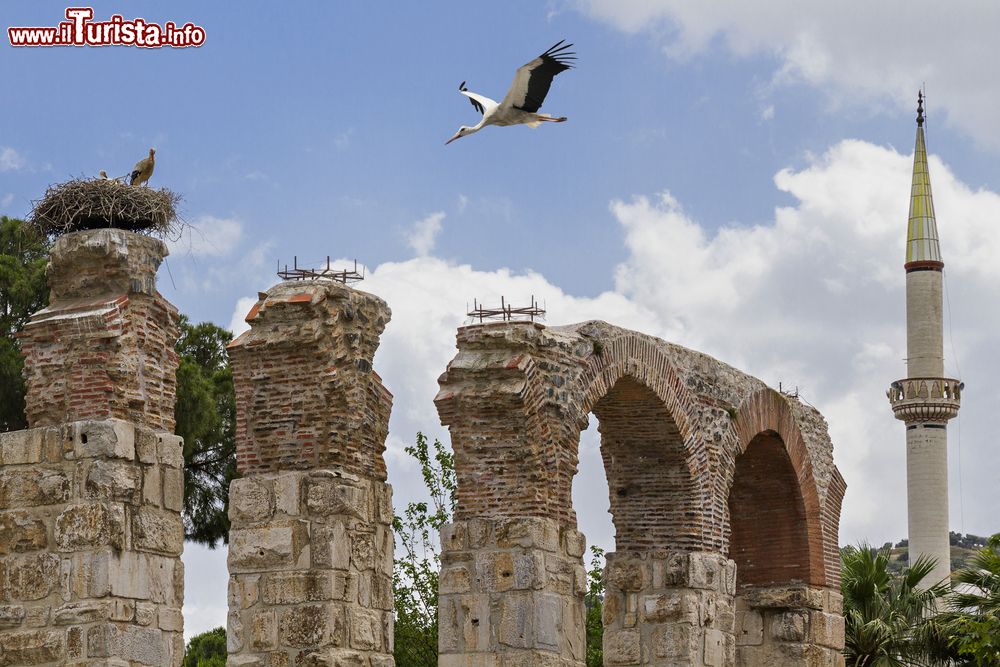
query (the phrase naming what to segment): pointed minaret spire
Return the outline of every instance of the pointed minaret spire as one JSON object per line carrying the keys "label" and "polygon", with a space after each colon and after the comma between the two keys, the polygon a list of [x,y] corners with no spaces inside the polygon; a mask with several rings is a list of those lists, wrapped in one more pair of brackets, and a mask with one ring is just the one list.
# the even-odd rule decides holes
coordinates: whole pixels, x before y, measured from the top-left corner
{"label": "pointed minaret spire", "polygon": [[950,568],[947,448],[947,422],[958,414],[964,384],[958,379],[944,377],[942,299],[943,271],[925,147],[923,93],[918,94],[917,126],[906,250],[907,377],[891,383],[888,395],[895,416],[906,424],[906,453],[909,559],[911,566],[921,556],[929,556],[937,562],[933,570],[923,583],[924,587],[949,579]]}
{"label": "pointed minaret spire", "polygon": [[921,91],[918,95],[916,144],[915,145],[905,265],[906,270],[934,268],[940,270],[944,266],[941,256],[928,168],[923,124],[924,120],[923,96]]}

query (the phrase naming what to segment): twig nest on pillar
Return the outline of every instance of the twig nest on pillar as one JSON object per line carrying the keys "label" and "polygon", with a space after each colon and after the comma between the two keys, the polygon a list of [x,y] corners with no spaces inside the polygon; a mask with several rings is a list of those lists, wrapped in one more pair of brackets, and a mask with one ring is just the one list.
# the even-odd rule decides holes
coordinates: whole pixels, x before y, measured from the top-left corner
{"label": "twig nest on pillar", "polygon": [[114,179],[89,179],[81,178],[50,186],[42,198],[34,202],[30,222],[40,231],[53,238],[75,231],[104,228],[116,228],[163,237],[170,236],[178,231],[181,225],[175,208],[181,199],[180,195],[164,188],[133,187]]}

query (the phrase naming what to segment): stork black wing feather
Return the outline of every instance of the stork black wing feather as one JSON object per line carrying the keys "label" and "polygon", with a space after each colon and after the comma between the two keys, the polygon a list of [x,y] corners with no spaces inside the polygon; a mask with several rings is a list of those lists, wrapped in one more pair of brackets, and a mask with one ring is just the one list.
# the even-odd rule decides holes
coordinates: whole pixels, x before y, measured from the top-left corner
{"label": "stork black wing feather", "polygon": [[523,104],[515,107],[528,112],[537,112],[542,105],[551,85],[553,78],[560,73],[573,67],[571,60],[575,60],[575,53],[566,51],[572,44],[563,44],[563,39],[536,59],[541,61],[530,70],[527,90]]}
{"label": "stork black wing feather", "polygon": [[483,105],[473,98],[469,98],[472,105],[481,115],[485,113]]}

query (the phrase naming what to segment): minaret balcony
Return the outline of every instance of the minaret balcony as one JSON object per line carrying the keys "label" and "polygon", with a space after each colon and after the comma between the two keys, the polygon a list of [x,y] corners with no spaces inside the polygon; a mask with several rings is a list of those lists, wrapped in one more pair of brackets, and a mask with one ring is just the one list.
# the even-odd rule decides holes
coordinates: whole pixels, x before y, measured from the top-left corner
{"label": "minaret balcony", "polygon": [[960,408],[961,394],[965,384],[956,379],[946,378],[916,377],[898,380],[892,383],[887,391],[887,396],[896,418],[906,422],[915,421],[947,421],[957,416]]}

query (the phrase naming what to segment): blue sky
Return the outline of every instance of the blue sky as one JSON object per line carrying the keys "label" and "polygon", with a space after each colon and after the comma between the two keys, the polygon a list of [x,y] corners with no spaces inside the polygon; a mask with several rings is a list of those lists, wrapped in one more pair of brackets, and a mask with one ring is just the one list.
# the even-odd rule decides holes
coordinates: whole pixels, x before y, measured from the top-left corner
{"label": "blue sky", "polygon": [[[829,8],[794,2],[683,3],[670,0],[568,0],[559,2],[455,3],[94,2],[95,15],[197,23],[208,32],[204,47],[186,50],[113,48],[14,49],[0,41],[0,214],[24,216],[49,183],[103,169],[121,176],[154,145],[158,160],[152,183],[182,193],[184,216],[197,230],[176,245],[160,278],[161,291],[193,319],[238,326],[249,297],[273,284],[276,261],[358,258],[372,273],[363,287],[383,296],[396,313],[375,363],[397,397],[387,455],[399,503],[420,493],[401,448],[418,428],[446,439],[430,403],[468,300],[536,296],[546,300],[552,324],[599,317],[701,349],[773,382],[796,385],[826,414],[848,488],[843,541],[898,539],[905,534],[902,427],[893,421],[882,393],[887,382],[903,375],[902,253],[917,87],[927,84],[932,179],[949,278],[949,364],[969,385],[961,426],[952,430],[952,528],[981,533],[996,531],[997,500],[985,490],[1000,473],[990,418],[1000,404],[992,379],[999,370],[998,348],[1000,139],[994,128],[1000,93],[993,66],[1000,10],[982,3],[848,3]],[[500,100],[518,67],[563,37],[575,43],[579,67],[557,77],[542,111],[570,117],[562,126],[492,128],[444,147],[458,126],[479,120],[457,84]],[[65,4],[21,0],[3,3],[2,25],[56,25]],[[613,542],[606,500],[592,493],[579,520],[584,533],[607,547]],[[595,436],[589,431],[582,444],[581,480],[601,484]],[[203,581],[224,579],[224,559],[188,548]],[[189,614],[188,630],[221,621],[225,593]]]}

